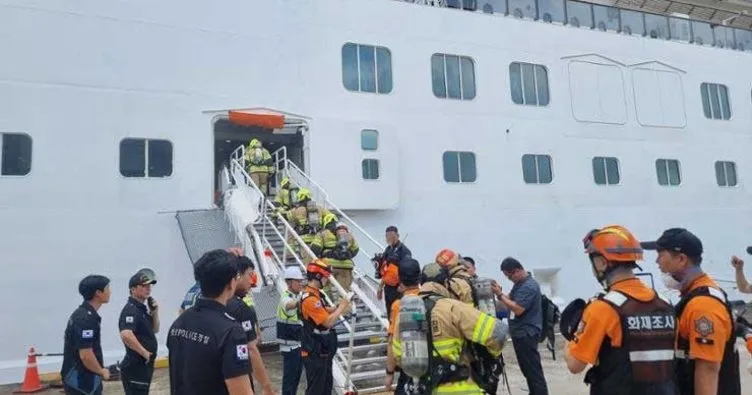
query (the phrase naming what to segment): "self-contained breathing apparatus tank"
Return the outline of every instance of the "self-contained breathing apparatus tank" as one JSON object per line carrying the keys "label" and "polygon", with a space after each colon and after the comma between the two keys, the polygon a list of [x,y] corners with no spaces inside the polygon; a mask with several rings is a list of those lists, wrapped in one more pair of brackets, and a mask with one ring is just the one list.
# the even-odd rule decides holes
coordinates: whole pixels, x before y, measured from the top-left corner
{"label": "self-contained breathing apparatus tank", "polygon": [[399,339],[402,346],[401,369],[409,376],[416,380],[428,373],[429,366],[428,333],[428,325],[425,305],[423,300],[420,296],[414,295],[405,295],[400,299],[399,320]]}
{"label": "self-contained breathing apparatus tank", "polygon": [[492,291],[491,287],[493,283],[493,280],[489,278],[478,278],[474,280],[471,280],[471,284],[475,290],[476,301],[478,310],[484,312],[492,317],[496,317],[496,309],[495,296]]}
{"label": "self-contained breathing apparatus tank", "polygon": [[306,209],[308,222],[308,226],[310,230],[310,233],[317,233],[320,229],[321,218],[319,212],[317,205],[313,200],[309,200],[306,204]]}
{"label": "self-contained breathing apparatus tank", "polygon": [[255,147],[252,152],[251,161],[254,164],[260,164],[263,160],[263,152],[261,147]]}

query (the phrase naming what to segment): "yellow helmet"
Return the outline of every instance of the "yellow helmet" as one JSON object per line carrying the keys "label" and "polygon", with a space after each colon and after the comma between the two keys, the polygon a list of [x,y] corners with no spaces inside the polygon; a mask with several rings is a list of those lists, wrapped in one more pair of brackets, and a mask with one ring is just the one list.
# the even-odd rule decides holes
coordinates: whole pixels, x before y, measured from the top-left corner
{"label": "yellow helmet", "polygon": [[311,199],[311,195],[310,191],[306,188],[300,188],[298,191],[297,196],[297,200],[300,201],[304,200],[305,199]]}
{"label": "yellow helmet", "polygon": [[287,187],[290,183],[290,182],[289,178],[285,176],[285,178],[284,176],[280,182],[280,187],[283,188]]}
{"label": "yellow helmet", "polygon": [[337,219],[338,221],[337,216],[330,212],[326,214],[325,214],[322,220],[322,225],[325,227],[330,223],[334,222],[336,225]]}
{"label": "yellow helmet", "polygon": [[250,148],[255,148],[260,147],[262,146],[261,142],[257,139],[253,138],[255,139],[252,139],[249,145]]}

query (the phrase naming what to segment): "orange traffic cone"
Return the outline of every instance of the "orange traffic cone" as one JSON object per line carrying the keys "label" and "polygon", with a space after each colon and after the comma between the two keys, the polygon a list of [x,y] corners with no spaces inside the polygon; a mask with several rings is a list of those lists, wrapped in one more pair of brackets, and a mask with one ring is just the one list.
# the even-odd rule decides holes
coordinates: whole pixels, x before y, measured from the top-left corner
{"label": "orange traffic cone", "polygon": [[44,390],[45,388],[41,383],[41,381],[37,366],[35,349],[31,347],[28,354],[27,361],[27,368],[26,368],[24,380],[21,387],[18,391],[14,391],[14,393],[35,393]]}

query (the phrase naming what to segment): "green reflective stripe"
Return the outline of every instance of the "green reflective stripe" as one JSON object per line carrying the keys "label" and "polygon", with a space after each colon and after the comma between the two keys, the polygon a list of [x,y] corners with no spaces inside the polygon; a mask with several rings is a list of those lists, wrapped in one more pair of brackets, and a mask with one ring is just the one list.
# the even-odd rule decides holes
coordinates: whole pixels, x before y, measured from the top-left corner
{"label": "green reflective stripe", "polygon": [[463,344],[462,340],[453,338],[448,339],[434,340],[433,344],[436,351],[441,358],[451,362],[455,362],[459,360],[461,353]]}
{"label": "green reflective stripe", "polygon": [[[284,323],[293,324],[299,324],[300,322],[298,315],[298,308],[294,309],[294,313],[289,316],[284,308],[284,300],[278,305],[277,314],[277,321]],[[296,298],[289,290],[284,292],[286,297],[292,299]]]}
{"label": "green reflective stripe", "polygon": [[450,383],[444,384],[437,387],[433,392],[435,394],[442,394],[465,395],[481,395],[485,393],[478,386],[478,385],[470,381],[461,381],[463,382]]}
{"label": "green reflective stripe", "polygon": [[401,342],[398,340],[394,339],[392,342],[392,346],[393,352],[396,357],[401,357],[402,355],[402,351]]}
{"label": "green reflective stripe", "polygon": [[481,344],[485,344],[489,337],[492,330],[494,326],[494,319],[486,314],[482,313],[479,319],[476,323],[473,333],[473,337],[472,341]]}

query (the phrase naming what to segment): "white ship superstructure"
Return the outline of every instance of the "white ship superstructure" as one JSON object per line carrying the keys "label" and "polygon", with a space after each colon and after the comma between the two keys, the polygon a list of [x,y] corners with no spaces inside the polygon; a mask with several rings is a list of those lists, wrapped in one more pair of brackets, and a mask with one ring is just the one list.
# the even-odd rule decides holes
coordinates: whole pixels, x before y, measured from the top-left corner
{"label": "white ship superstructure", "polygon": [[[267,270],[265,286],[256,293],[259,303],[276,304],[265,288],[273,289],[277,264],[264,261],[263,249],[275,231],[267,232],[265,211],[249,203],[229,214],[212,208],[217,187],[243,178],[229,157],[236,148],[256,136],[275,154],[276,165],[293,169],[297,180],[313,188],[318,199],[342,210],[361,228],[355,233],[364,247],[357,265],[362,276],[373,274],[366,253],[378,253],[386,225],[397,225],[414,255],[426,263],[445,246],[476,258],[480,274],[499,278],[498,264],[503,256],[515,256],[534,273],[547,293],[562,302],[598,291],[580,241],[588,230],[611,223],[624,224],[642,238],[655,238],[667,227],[691,228],[705,243],[705,269],[721,279],[731,279],[728,256],[742,253],[751,235],[752,32],[751,3],[743,0],[713,1],[621,0],[596,4],[565,0],[394,1],[339,0],[229,1],[221,5],[198,1],[96,1],[0,0],[0,163],[0,254],[5,324],[0,334],[0,381],[19,381],[30,345],[45,353],[61,352],[66,319],[80,301],[75,288],[81,277],[94,271],[113,279],[113,300],[101,310],[106,361],[113,362],[124,354],[115,322],[127,295],[127,278],[146,265],[160,276],[153,295],[161,301],[163,323],[171,322],[192,279],[190,263],[203,251],[236,242],[259,248],[253,258]],[[361,279],[360,308],[372,311],[383,303],[369,299],[367,279]],[[41,371],[58,370],[60,359],[41,359]],[[653,254],[646,253],[643,269],[657,274]],[[239,212],[258,222],[246,233]],[[246,199],[258,203],[253,186],[243,186]],[[377,318],[368,332],[363,338],[382,332]]]}

